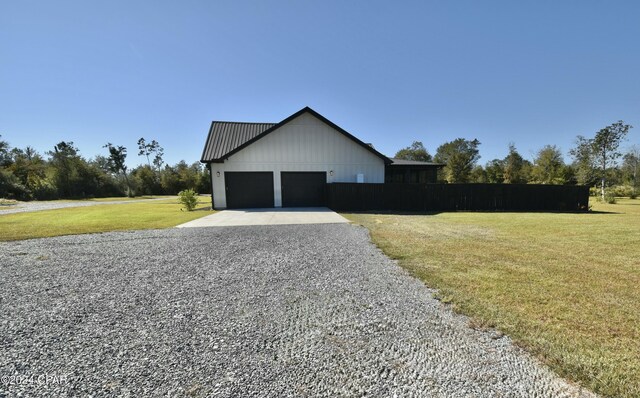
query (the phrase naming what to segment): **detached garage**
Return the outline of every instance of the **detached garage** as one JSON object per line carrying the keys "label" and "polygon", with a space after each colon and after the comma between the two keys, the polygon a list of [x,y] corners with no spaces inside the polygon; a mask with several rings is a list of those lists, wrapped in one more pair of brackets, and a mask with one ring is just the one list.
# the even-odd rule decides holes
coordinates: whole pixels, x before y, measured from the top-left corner
{"label": "detached garage", "polygon": [[212,122],[201,160],[211,168],[214,208],[314,207],[325,205],[325,183],[352,182],[383,183],[385,179],[385,166],[392,163],[389,159],[313,110],[306,107],[278,123]]}

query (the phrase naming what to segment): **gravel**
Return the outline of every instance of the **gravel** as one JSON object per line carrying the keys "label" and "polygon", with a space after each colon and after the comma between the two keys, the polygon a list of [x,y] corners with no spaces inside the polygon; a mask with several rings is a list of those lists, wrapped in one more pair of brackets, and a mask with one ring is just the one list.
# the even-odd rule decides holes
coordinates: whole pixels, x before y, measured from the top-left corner
{"label": "gravel", "polygon": [[202,228],[125,232],[53,238],[0,244],[0,396],[163,396],[264,397],[311,396],[336,397],[575,397],[592,395],[563,381],[496,332],[484,332],[468,328],[468,321],[431,297],[434,292],[409,275],[370,243],[366,229],[344,224]]}
{"label": "gravel", "polygon": [[71,201],[67,202],[63,201],[41,201],[19,202],[15,205],[6,206],[0,206],[0,215],[16,213],[39,211],[75,207],[81,207],[111,204],[121,204],[152,201],[157,200],[165,200],[168,198],[152,198],[148,199],[129,200],[111,201]]}

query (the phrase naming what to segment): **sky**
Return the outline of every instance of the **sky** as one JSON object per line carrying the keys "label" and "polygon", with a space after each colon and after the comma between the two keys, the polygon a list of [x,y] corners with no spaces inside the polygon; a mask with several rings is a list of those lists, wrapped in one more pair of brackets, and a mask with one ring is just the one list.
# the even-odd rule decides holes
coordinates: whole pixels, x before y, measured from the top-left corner
{"label": "sky", "polygon": [[419,139],[433,155],[440,144],[459,137],[480,140],[481,163],[506,156],[511,141],[525,158],[531,160],[542,146],[555,143],[566,155],[577,135],[593,136],[597,130],[621,119],[634,126],[624,147],[640,142],[640,1],[545,0],[529,1],[373,1],[369,0],[221,1],[64,1],[0,0],[0,135],[14,147],[31,146],[43,153],[61,141],[73,141],[83,156],[107,155],[103,145],[108,142],[129,148],[129,165],[143,163],[135,144],[140,137],[161,142],[167,163],[199,161],[211,120],[277,122],[304,107],[309,106],[387,156]]}

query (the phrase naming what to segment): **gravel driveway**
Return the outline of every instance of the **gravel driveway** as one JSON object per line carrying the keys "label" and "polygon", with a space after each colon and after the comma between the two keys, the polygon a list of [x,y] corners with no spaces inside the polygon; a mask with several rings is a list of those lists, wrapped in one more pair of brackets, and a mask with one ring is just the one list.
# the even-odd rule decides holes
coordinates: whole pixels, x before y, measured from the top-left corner
{"label": "gravel driveway", "polygon": [[272,397],[300,396],[345,397],[563,397],[588,396],[558,378],[499,335],[470,329],[466,318],[453,313],[432,297],[432,292],[384,256],[370,243],[366,229],[346,224],[196,228],[113,233],[53,238],[0,244],[0,395],[49,396],[157,396]]}
{"label": "gravel driveway", "polygon": [[149,199],[128,200],[110,201],[84,201],[80,200],[76,201],[41,201],[19,202],[15,205],[9,206],[0,206],[0,215],[16,213],[58,209],[73,207],[81,207],[110,204],[121,204],[152,201],[157,200],[165,200],[170,198],[151,198]]}

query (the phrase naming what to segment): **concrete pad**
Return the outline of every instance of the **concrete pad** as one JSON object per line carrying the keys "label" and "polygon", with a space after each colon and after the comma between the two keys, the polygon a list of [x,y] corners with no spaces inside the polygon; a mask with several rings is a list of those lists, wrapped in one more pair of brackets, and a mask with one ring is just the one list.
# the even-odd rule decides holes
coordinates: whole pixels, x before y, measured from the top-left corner
{"label": "concrete pad", "polygon": [[270,208],[268,209],[256,209],[224,210],[177,226],[177,228],[202,227],[227,226],[264,225],[316,224],[341,223],[348,223],[348,220],[328,208]]}

